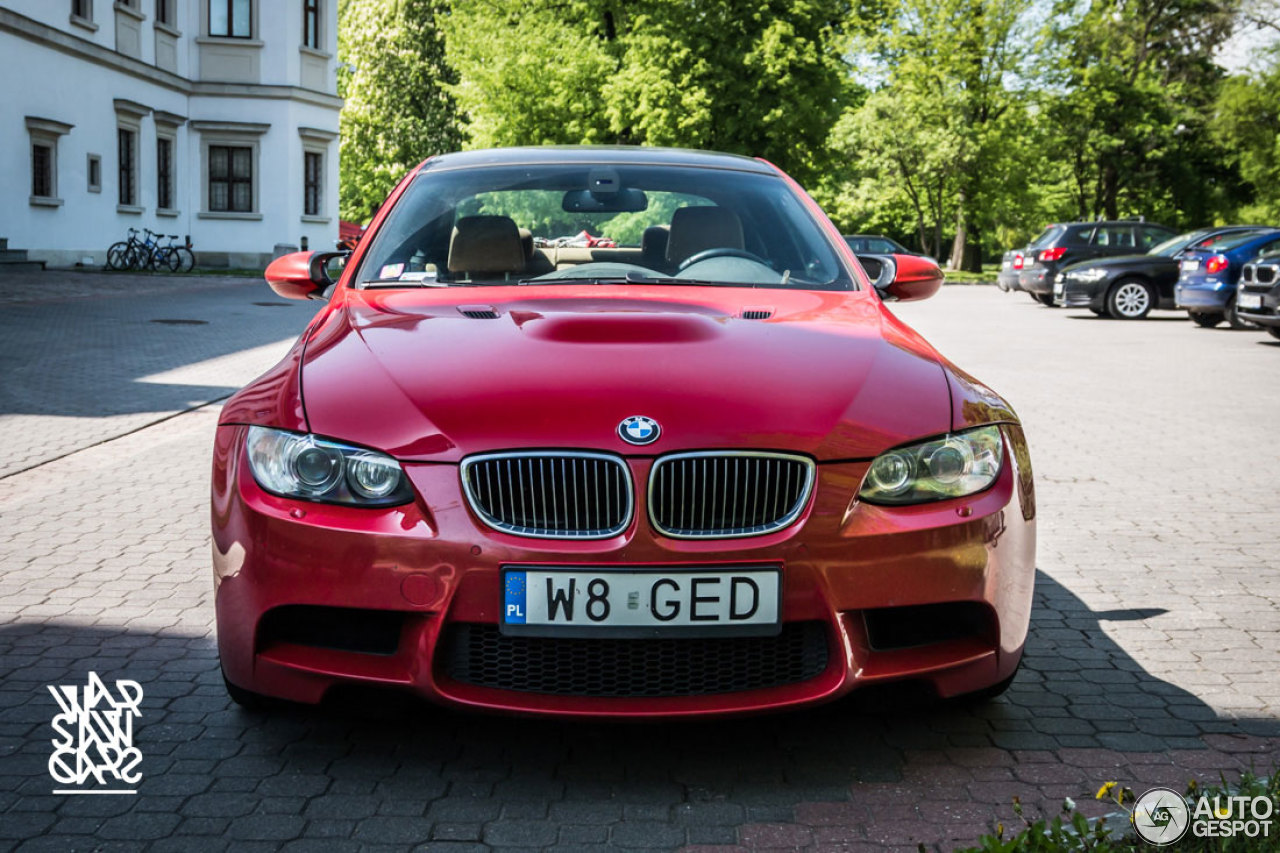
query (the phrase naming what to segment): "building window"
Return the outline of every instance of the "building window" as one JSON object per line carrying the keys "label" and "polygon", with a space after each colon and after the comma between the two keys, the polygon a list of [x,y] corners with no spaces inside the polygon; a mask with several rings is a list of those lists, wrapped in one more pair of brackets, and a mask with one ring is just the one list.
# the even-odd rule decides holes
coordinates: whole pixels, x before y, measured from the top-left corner
{"label": "building window", "polygon": [[58,144],[60,137],[73,130],[73,125],[50,119],[27,116],[25,122],[29,134],[30,168],[30,203],[39,206],[59,206],[63,202],[58,196]]}
{"label": "building window", "polygon": [[118,128],[118,156],[119,172],[118,177],[119,183],[118,204],[125,206],[137,206],[137,201],[137,166],[136,145],[137,135],[134,130],[126,128]]}
{"label": "building window", "polygon": [[311,216],[320,216],[323,179],[323,157],[321,153],[308,151],[304,153],[304,215]]}
{"label": "building window", "polygon": [[251,14],[252,10],[252,0],[209,0],[209,35],[217,37],[252,38]]}
{"label": "building window", "polygon": [[71,14],[73,18],[78,18],[87,21],[92,21],[93,17],[93,5],[92,0],[72,0],[71,7]]}
{"label": "building window", "polygon": [[155,17],[156,23],[172,26],[176,26],[176,18],[173,7],[173,0],[156,0]]}
{"label": "building window", "polygon": [[101,157],[96,154],[88,154],[87,165],[88,191],[97,193],[101,191]]}
{"label": "building window", "polygon": [[320,50],[320,0],[303,0],[303,42],[305,46],[316,50]]}
{"label": "building window", "polygon": [[173,159],[174,139],[163,136],[157,136],[157,208],[167,210],[175,208],[173,197],[174,193]]}
{"label": "building window", "polygon": [[36,143],[31,146],[32,170],[32,185],[31,196],[38,198],[51,198],[55,197],[53,185],[53,148],[50,144]]}
{"label": "building window", "polygon": [[253,151],[251,147],[211,145],[208,150],[209,185],[208,190],[209,210],[215,212],[251,212],[253,208]]}

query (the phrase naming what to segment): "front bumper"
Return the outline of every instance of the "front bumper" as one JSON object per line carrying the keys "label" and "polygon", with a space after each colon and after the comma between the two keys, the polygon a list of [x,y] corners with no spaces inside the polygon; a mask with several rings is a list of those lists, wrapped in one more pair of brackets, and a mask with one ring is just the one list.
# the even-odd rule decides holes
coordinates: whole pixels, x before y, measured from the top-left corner
{"label": "front bumper", "polygon": [[1071,308],[1080,308],[1087,307],[1101,310],[1104,306],[1104,301],[1108,283],[1104,280],[1084,281],[1065,276],[1061,283],[1061,294],[1060,301],[1063,306]]}
{"label": "front bumper", "polygon": [[[924,680],[942,697],[966,693],[999,682],[1015,670],[1027,634],[1035,565],[1034,497],[1021,429],[1005,426],[1006,464],[993,488],[969,498],[907,508],[876,507],[852,501],[868,463],[821,464],[811,503],[793,527],[769,535],[739,540],[672,540],[654,533],[643,510],[616,538],[594,541],[553,541],[513,537],[480,525],[462,495],[456,464],[404,464],[419,501],[400,508],[369,510],[285,500],[262,492],[249,473],[243,450],[245,426],[223,425],[217,431],[213,481],[213,550],[219,652],[226,677],[235,685],[262,694],[315,703],[334,685],[355,683],[405,689],[442,704],[476,709],[571,716],[684,716],[759,711],[830,700],[867,684],[904,679]],[[493,682],[475,676],[476,666],[458,664],[470,654],[481,670],[506,647],[494,639],[501,606],[500,569],[507,565],[626,567],[739,566],[750,563],[782,567],[782,617],[786,634],[817,630],[823,663],[804,677],[724,692],[660,695],[603,695],[523,689],[521,669],[498,659]],[[955,632],[939,635],[930,604],[968,615]],[[629,458],[640,502],[653,460]],[[592,667],[596,640],[578,640],[575,667]],[[289,621],[301,609],[312,615],[301,629]],[[375,627],[357,637],[364,621]]]}
{"label": "front bumper", "polygon": [[[1241,318],[1265,327],[1280,328],[1280,282],[1272,286],[1257,284],[1241,284],[1237,301],[1237,313]],[[1255,308],[1245,302],[1242,298],[1246,294],[1261,297],[1261,306]]]}

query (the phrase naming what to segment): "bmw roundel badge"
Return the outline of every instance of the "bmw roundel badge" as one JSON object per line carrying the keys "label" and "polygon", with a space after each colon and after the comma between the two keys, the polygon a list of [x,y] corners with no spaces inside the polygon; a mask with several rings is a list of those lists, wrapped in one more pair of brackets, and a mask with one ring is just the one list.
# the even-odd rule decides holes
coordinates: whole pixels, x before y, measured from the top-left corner
{"label": "bmw roundel badge", "polygon": [[632,416],[625,419],[620,423],[617,431],[619,436],[626,442],[635,445],[646,445],[655,442],[660,434],[660,428],[657,422],[649,417],[641,416]]}

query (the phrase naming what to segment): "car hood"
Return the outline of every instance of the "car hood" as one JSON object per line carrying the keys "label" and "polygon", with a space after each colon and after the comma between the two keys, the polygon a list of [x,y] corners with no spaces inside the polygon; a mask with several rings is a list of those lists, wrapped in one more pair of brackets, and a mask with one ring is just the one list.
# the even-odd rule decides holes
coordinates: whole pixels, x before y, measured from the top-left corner
{"label": "car hood", "polygon": [[[344,291],[314,329],[301,365],[301,390],[308,426],[313,432],[374,447],[406,460],[454,461],[472,453],[521,448],[578,448],[647,455],[689,449],[738,448],[792,450],[823,459],[868,458],[905,440],[947,432],[951,423],[950,387],[939,357],[918,335],[895,319],[871,293],[656,286]],[[644,448],[624,443],[616,431],[622,419],[645,415],[661,424],[660,439]],[[770,313],[768,319],[744,319],[749,310]]]}
{"label": "car hood", "polygon": [[1177,259],[1158,255],[1142,254],[1105,257],[1100,257],[1076,262],[1065,267],[1062,271],[1067,272],[1079,269],[1094,268],[1117,269],[1166,266],[1172,268],[1176,267],[1178,263]]}

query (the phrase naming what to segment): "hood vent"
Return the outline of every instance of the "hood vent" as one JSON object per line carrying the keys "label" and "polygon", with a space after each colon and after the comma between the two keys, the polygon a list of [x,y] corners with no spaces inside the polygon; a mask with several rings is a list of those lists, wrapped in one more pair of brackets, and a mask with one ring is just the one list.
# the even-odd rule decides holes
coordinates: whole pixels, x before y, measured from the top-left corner
{"label": "hood vent", "polygon": [[459,312],[469,319],[480,320],[498,319],[498,313],[492,306],[484,305],[467,305],[458,307]]}
{"label": "hood vent", "polygon": [[751,320],[768,320],[772,315],[774,310],[770,307],[763,307],[757,306],[755,307],[747,307],[742,310],[741,315],[742,319]]}

